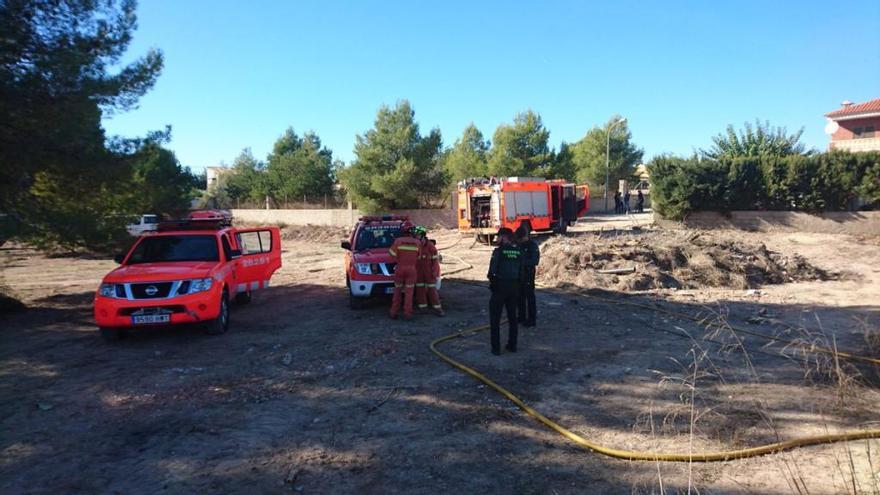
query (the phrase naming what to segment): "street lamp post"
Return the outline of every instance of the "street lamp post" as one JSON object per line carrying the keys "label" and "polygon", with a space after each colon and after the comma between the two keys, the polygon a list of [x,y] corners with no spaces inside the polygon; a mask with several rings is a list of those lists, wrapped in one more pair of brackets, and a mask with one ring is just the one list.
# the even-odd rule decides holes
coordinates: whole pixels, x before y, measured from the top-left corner
{"label": "street lamp post", "polygon": [[609,125],[606,134],[606,177],[604,195],[604,209],[606,214],[608,211],[608,184],[610,179],[609,175],[610,159],[610,135],[614,127],[620,124],[626,123],[627,119],[625,118],[621,118]]}

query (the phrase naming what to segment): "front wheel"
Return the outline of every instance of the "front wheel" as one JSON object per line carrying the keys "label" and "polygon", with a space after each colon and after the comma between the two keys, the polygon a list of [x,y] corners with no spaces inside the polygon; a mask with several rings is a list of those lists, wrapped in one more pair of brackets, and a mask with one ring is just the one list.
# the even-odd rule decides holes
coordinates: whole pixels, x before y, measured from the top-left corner
{"label": "front wheel", "polygon": [[205,332],[211,335],[217,335],[225,333],[228,329],[229,325],[229,314],[228,293],[226,289],[223,289],[220,302],[220,310],[218,316],[213,320],[207,322]]}

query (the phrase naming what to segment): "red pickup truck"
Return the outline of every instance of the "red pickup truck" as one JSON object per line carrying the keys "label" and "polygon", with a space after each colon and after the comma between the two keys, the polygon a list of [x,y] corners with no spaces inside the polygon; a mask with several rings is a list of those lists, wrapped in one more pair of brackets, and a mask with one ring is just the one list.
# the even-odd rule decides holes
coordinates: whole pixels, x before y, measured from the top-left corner
{"label": "red pickup truck", "polygon": [[344,268],[346,275],[346,284],[349,290],[349,301],[352,309],[358,309],[364,306],[370,298],[376,298],[393,294],[396,261],[390,254],[389,249],[400,233],[401,224],[409,217],[393,215],[387,216],[369,216],[361,217],[353,229],[349,239],[341,242],[341,247],[346,250],[344,261]]}
{"label": "red pickup truck", "polygon": [[160,224],[158,232],[142,235],[127,253],[116,258],[120,266],[105,276],[94,298],[94,318],[103,338],[115,341],[128,330],[145,326],[204,322],[207,333],[218,334],[226,332],[229,325],[229,304],[234,300],[240,303],[249,302],[253,291],[268,287],[271,276],[281,265],[280,231],[277,227],[239,229],[229,225],[228,219],[202,215],[185,221]]}

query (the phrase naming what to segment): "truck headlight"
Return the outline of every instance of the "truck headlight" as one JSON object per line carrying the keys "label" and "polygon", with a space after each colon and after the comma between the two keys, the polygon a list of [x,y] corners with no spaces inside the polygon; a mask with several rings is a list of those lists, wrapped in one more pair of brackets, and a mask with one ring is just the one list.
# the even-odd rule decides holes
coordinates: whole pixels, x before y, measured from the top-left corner
{"label": "truck headlight", "polygon": [[188,293],[191,294],[207,291],[212,287],[213,278],[209,278],[197,279],[190,280],[189,289]]}
{"label": "truck headlight", "polygon": [[372,274],[371,265],[368,263],[358,263],[356,264],[357,270],[360,274],[365,274],[367,275]]}
{"label": "truck headlight", "polygon": [[101,297],[114,298],[116,297],[116,289],[115,284],[101,284],[99,288],[99,294]]}

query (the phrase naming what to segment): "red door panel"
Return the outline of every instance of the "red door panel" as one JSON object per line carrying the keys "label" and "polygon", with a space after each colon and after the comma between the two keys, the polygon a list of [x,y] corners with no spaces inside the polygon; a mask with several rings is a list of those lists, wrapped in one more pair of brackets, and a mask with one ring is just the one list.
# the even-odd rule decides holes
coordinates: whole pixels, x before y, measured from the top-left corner
{"label": "red door panel", "polygon": [[236,293],[251,291],[268,287],[270,278],[275,271],[281,267],[281,252],[280,231],[278,227],[266,227],[262,228],[235,230],[235,240],[242,255],[234,261],[237,265],[236,276]]}

